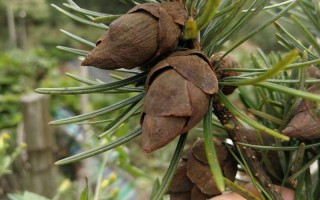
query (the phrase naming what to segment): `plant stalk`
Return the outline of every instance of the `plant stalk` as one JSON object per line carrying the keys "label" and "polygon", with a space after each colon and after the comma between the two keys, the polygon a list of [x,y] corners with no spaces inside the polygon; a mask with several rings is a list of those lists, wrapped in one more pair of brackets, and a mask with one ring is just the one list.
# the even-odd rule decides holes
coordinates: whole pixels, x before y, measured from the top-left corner
{"label": "plant stalk", "polygon": [[236,118],[221,102],[217,93],[212,97],[213,103],[212,105],[214,114],[215,114],[225,128],[228,133],[234,144],[239,147],[238,149],[245,155],[247,163],[252,171],[252,173],[272,198],[274,200],[283,200],[279,193],[273,185],[269,177],[265,172],[262,167],[260,160],[258,160],[257,152],[250,148],[242,148],[245,146],[239,146],[238,144],[239,142],[244,143],[248,143],[247,138],[242,136],[240,133],[240,123]]}

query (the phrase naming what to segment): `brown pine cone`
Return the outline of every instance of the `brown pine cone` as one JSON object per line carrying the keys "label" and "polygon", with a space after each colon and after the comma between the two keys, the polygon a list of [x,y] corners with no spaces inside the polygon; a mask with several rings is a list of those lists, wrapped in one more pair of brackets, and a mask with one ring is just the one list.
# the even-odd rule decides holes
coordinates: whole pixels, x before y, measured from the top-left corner
{"label": "brown pine cone", "polygon": [[[282,132],[290,137],[296,138],[302,140],[308,140],[319,139],[320,137],[320,116],[319,103],[308,100],[302,100],[293,114],[293,117],[286,127]],[[308,89],[309,92],[314,93],[319,93],[320,91],[319,89],[320,85],[316,84],[315,84]]]}
{"label": "brown pine cone", "polygon": [[189,192],[191,191],[193,187],[193,183],[190,180],[187,175],[187,161],[183,160],[181,160],[175,172],[174,177],[171,182],[170,185],[170,186],[167,191],[167,193],[184,193]]}
{"label": "brown pine cone", "polygon": [[[240,73],[239,72],[231,71],[225,71],[222,69],[229,68],[239,68],[239,65],[233,57],[229,55],[225,56],[220,62],[218,66],[218,63],[219,61],[224,54],[224,52],[219,52],[211,57],[210,60],[211,64],[216,68],[217,68],[216,72],[219,80],[227,77],[231,77],[240,75]],[[235,86],[223,86],[222,91],[225,95],[227,95],[232,94],[237,87]]]}
{"label": "brown pine cone", "polygon": [[111,24],[108,31],[96,42],[96,46],[81,64],[85,66],[93,66],[98,68],[107,69],[125,68],[130,69],[139,66],[141,66],[152,59],[160,55],[170,53],[176,49],[183,25],[187,19],[187,12],[182,3],[176,2],[163,2],[161,3],[148,3],[137,5]]}
{"label": "brown pine cone", "polygon": [[[198,139],[194,144],[191,150],[189,150],[188,158],[183,159],[181,160],[170,185],[167,192],[170,196],[171,200],[185,199],[196,200],[203,200],[208,199],[222,193],[216,188],[206,157],[203,139]],[[224,145],[220,141],[215,141],[215,145],[217,152],[219,163],[225,177],[232,181],[234,181],[237,170],[237,164],[232,156]]]}
{"label": "brown pine cone", "polygon": [[163,147],[179,135],[185,133],[195,126],[204,116],[208,109],[209,99],[209,95],[217,92],[218,84],[216,76],[211,67],[210,63],[204,55],[198,51],[190,50],[188,51],[176,52],[154,66],[148,75],[146,83],[146,88],[147,92],[144,103],[143,112],[141,119],[142,131],[142,147],[144,151],[148,153]]}
{"label": "brown pine cone", "polygon": [[[204,139],[200,139],[194,144],[188,159],[187,166],[187,175],[192,182],[201,190],[201,192],[207,195],[214,196],[221,194],[221,193],[216,186],[213,178],[211,172],[206,156],[204,157],[198,155],[205,155]],[[229,179],[230,181],[234,181],[237,170],[237,165],[234,159],[225,146],[222,142],[215,141],[215,146],[217,153],[220,166],[225,177]]]}

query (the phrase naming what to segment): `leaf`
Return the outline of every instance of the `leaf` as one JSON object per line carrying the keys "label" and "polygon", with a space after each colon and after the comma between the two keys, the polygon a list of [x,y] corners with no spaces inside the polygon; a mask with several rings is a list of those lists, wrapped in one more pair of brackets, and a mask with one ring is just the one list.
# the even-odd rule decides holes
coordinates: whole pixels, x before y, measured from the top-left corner
{"label": "leaf", "polygon": [[107,16],[102,16],[94,18],[93,21],[99,23],[104,23],[109,24],[113,22],[115,20],[122,16],[123,15],[109,15]]}
{"label": "leaf", "polygon": [[265,28],[276,21],[277,20],[287,12],[299,2],[301,0],[296,0],[291,2],[288,6],[283,9],[278,13],[274,14],[271,18],[267,20],[258,27],[249,33],[242,39],[226,51],[226,54],[230,53],[232,51],[250,38]]}
{"label": "leaf", "polygon": [[138,101],[143,98],[145,94],[143,93],[140,94],[123,100],[111,105],[101,109],[88,113],[87,113],[80,115],[59,120],[49,122],[50,125],[59,125],[66,124],[83,121],[85,120],[92,119],[112,111],[119,109],[123,107],[131,104]]}
{"label": "leaf", "polygon": [[161,200],[163,197],[173,177],[183,151],[183,150],[186,140],[188,134],[186,133],[180,136],[179,140],[177,145],[173,156],[167,171],[162,179],[162,182],[159,189],[156,194],[150,199],[153,200]]}
{"label": "leaf", "polygon": [[274,76],[279,72],[284,69],[298,57],[299,52],[295,50],[293,50],[282,59],[274,65],[267,71],[258,76],[258,77],[250,79],[246,79],[240,80],[234,83],[234,84],[238,86],[243,85],[255,84],[261,82],[262,82]]}
{"label": "leaf", "polygon": [[105,25],[100,23],[100,24],[93,22],[90,21],[75,15],[59,7],[54,4],[51,4],[51,6],[58,10],[58,11],[75,20],[81,23],[93,26],[99,28],[104,29],[104,30],[108,29],[108,26]]}
{"label": "leaf", "polygon": [[86,177],[85,179],[86,183],[85,187],[81,193],[80,198],[79,200],[89,200],[88,184],[88,180]]}
{"label": "leaf", "polygon": [[319,55],[320,53],[320,47],[319,43],[314,35],[304,26],[303,25],[293,14],[291,17],[293,20],[296,26],[297,27],[301,29],[303,33],[303,34],[311,45],[313,46]]}
{"label": "leaf", "polygon": [[82,94],[94,93],[103,92],[114,89],[124,86],[141,81],[145,80],[146,77],[148,72],[143,72],[141,73],[123,80],[110,83],[106,83],[88,86],[77,87],[55,88],[38,88],[35,90],[37,93],[46,94],[63,94],[67,95]]}
{"label": "leaf", "polygon": [[222,192],[225,190],[224,179],[221,168],[219,163],[217,154],[212,137],[212,109],[211,111],[212,105],[212,100],[210,100],[210,102],[208,110],[205,116],[203,121],[204,135],[204,141],[206,154],[210,168],[213,178],[216,184],[216,187]]}
{"label": "leaf", "polygon": [[142,98],[139,102],[133,103],[131,107],[130,107],[120,115],[112,122],[106,127],[106,131],[99,135],[98,138],[104,137],[104,136],[109,134],[113,132],[124,122],[130,117],[141,107],[143,103],[143,99]]}
{"label": "leaf", "polygon": [[265,126],[257,122],[250,119],[244,114],[240,111],[230,102],[229,101],[221,91],[219,91],[219,97],[225,106],[237,117],[249,125],[257,129],[258,130],[263,131],[272,136],[279,139],[287,141],[289,140],[289,137],[286,136]]}
{"label": "leaf", "polygon": [[67,76],[73,79],[86,84],[91,85],[97,85],[101,84],[100,82],[87,79],[86,79],[82,77],[77,76],[69,73],[66,73]]}
{"label": "leaf", "polygon": [[288,179],[289,181],[293,181],[294,180],[303,173],[310,168],[311,165],[320,158],[320,153],[319,153],[311,159],[301,167],[298,171],[291,175]]}
{"label": "leaf", "polygon": [[57,46],[58,49],[68,52],[78,55],[83,56],[85,56],[89,54],[89,51],[82,50],[74,48],[67,47],[61,46]]}
{"label": "leaf", "polygon": [[239,194],[243,197],[244,197],[248,200],[259,200],[259,198],[254,195],[248,191],[248,190],[233,182],[226,178],[224,178],[224,181],[227,186],[234,192],[238,193]]}
{"label": "leaf", "polygon": [[112,142],[101,146],[96,147],[84,152],[74,155],[64,159],[60,160],[55,163],[57,165],[63,165],[68,164],[82,160],[96,155],[112,149],[126,143],[130,141],[141,134],[141,128],[137,128],[126,135],[126,136],[119,138]]}
{"label": "leaf", "polygon": [[9,200],[24,200],[23,196],[18,194],[10,194],[10,193],[6,196],[8,196]]}
{"label": "leaf", "polygon": [[[157,178],[154,182],[153,187],[151,192],[151,196],[150,199],[153,199],[157,193],[158,189],[159,191],[160,185],[160,180]],[[160,200],[162,200],[161,198]]]}
{"label": "leaf", "polygon": [[100,17],[107,16],[108,14],[97,12],[81,8],[78,6],[73,2],[72,1],[73,5],[68,4],[64,3],[63,5],[79,13],[91,16]]}
{"label": "leaf", "polygon": [[269,114],[258,110],[248,108],[250,109],[247,110],[255,115],[255,116],[265,119],[278,125],[282,125],[283,123],[283,121],[281,119]]}
{"label": "leaf", "polygon": [[[298,49],[302,54],[303,51],[307,51],[309,55],[308,56],[313,59],[317,59],[317,56],[313,53],[299,41],[295,38],[278,23],[276,21],[274,24],[277,29],[280,33],[282,37],[282,41],[289,45],[289,49],[293,49],[294,48]],[[277,36],[279,36],[278,34]]]}
{"label": "leaf", "polygon": [[197,19],[197,21],[198,29],[201,30],[207,26],[211,21],[214,17],[217,9],[219,5],[221,2],[221,0],[207,0],[205,6],[204,10],[201,14]]}
{"label": "leaf", "polygon": [[60,31],[73,39],[81,43],[93,48],[96,46],[95,43],[89,41],[73,34],[65,30],[61,29],[60,30]]}
{"label": "leaf", "polygon": [[276,84],[264,82],[265,83],[258,83],[254,85],[258,86],[272,90],[281,92],[287,94],[288,94],[306,99],[313,101],[315,101],[319,102],[320,100],[320,95],[308,92],[298,90]]}
{"label": "leaf", "polygon": [[49,200],[49,199],[45,197],[38,194],[27,191],[26,191],[22,194],[24,195],[14,194],[8,194],[9,199],[12,200]]}
{"label": "leaf", "polygon": [[[256,145],[244,143],[236,143],[242,146],[245,146],[250,148],[259,150],[260,151],[270,151],[268,150],[275,151],[295,151],[299,149],[299,147],[297,146],[270,146]],[[309,149],[320,146],[320,143],[315,143],[313,144],[307,145],[306,144],[305,149]]]}

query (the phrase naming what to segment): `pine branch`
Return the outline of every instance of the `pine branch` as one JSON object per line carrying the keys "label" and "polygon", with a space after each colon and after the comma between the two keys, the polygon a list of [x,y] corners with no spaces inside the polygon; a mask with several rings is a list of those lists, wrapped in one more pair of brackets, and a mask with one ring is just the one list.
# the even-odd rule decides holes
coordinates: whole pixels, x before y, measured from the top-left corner
{"label": "pine branch", "polygon": [[[212,103],[214,113],[220,121],[223,126],[228,133],[234,144],[234,145],[238,145],[238,143],[248,143],[247,138],[242,136],[240,133],[240,124],[238,120],[233,115],[221,102],[219,98],[218,94],[214,94],[212,100],[213,98],[213,105]],[[247,148],[243,146],[239,146],[238,150],[239,149],[245,156],[249,166],[253,173],[252,173],[258,181],[264,188],[265,191],[275,200],[283,200],[279,193],[273,185],[269,177],[265,172],[262,167],[260,160],[258,160],[257,152],[250,148]]]}

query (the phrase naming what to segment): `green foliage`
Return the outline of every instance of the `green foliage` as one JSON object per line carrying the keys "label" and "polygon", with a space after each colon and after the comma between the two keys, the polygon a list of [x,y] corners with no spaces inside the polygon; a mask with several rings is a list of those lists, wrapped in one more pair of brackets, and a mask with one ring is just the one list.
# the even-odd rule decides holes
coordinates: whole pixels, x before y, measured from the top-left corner
{"label": "green foliage", "polygon": [[29,199],[36,200],[49,200],[49,199],[45,197],[38,194],[37,194],[30,192],[27,191],[25,192],[24,193],[20,195],[21,194],[8,194],[9,199],[12,200],[31,200]]}
{"label": "green foliage", "polygon": [[88,180],[87,177],[85,181],[86,181],[85,187],[81,193],[80,198],[79,200],[89,200],[89,196],[88,185]]}
{"label": "green foliage", "polygon": [[26,146],[25,144],[21,144],[20,146],[13,148],[11,147],[9,141],[7,140],[10,140],[10,135],[7,133],[2,133],[0,136],[0,177],[7,174],[11,173],[11,172],[10,168],[12,163],[13,163],[16,158]]}
{"label": "green foliage", "polygon": [[20,96],[27,93],[32,91],[35,88],[40,86],[40,82],[44,79],[47,73],[52,67],[56,65],[56,60],[48,55],[44,49],[32,49],[28,51],[24,51],[17,49],[14,50],[0,53],[0,99],[0,130],[4,128],[12,127],[18,124],[21,120],[21,114],[18,112],[19,108],[19,102]]}

